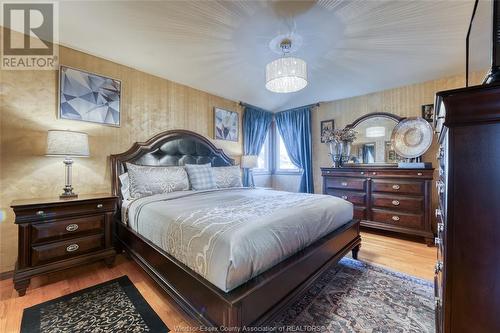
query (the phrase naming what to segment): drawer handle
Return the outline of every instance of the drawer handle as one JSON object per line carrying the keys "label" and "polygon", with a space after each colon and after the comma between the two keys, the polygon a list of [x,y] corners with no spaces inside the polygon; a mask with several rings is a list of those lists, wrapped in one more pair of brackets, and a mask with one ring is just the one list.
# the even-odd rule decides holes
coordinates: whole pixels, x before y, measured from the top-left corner
{"label": "drawer handle", "polygon": [[418,171],[417,176],[422,176],[423,175],[420,171],[419,173]]}
{"label": "drawer handle", "polygon": [[442,233],[444,230],[444,225],[443,223],[439,223],[438,222],[437,227],[438,232]]}
{"label": "drawer handle", "polygon": [[66,230],[69,232],[71,232],[75,231],[79,228],[78,224],[70,224],[66,226]]}
{"label": "drawer handle", "polygon": [[395,206],[399,206],[400,204],[401,203],[397,200],[392,200],[392,204]]}
{"label": "drawer handle", "polygon": [[377,173],[376,172],[372,172],[372,175],[377,175]]}
{"label": "drawer handle", "polygon": [[439,237],[435,237],[434,241],[435,245],[439,245],[442,244],[442,239]]}
{"label": "drawer handle", "polygon": [[77,244],[72,244],[66,247],[66,249],[67,252],[73,252],[78,250],[79,249],[79,245]]}
{"label": "drawer handle", "polygon": [[437,208],[435,211],[435,214],[436,218],[440,217],[442,214],[441,209]]}
{"label": "drawer handle", "polygon": [[348,197],[344,195],[343,194],[341,198],[345,200],[349,199],[348,198]]}
{"label": "drawer handle", "polygon": [[439,261],[437,263],[436,261],[435,268],[435,274],[437,274],[443,270],[443,262]]}
{"label": "drawer handle", "polygon": [[392,220],[395,221],[399,221],[400,219],[400,217],[398,216],[392,216]]}
{"label": "drawer handle", "polygon": [[46,213],[42,210],[40,210],[36,212],[36,215],[41,216],[45,214]]}
{"label": "drawer handle", "polygon": [[396,184],[392,185],[392,188],[395,190],[399,190],[400,189],[400,185]]}
{"label": "drawer handle", "polygon": [[362,175],[366,174],[364,172],[360,172],[361,176]]}
{"label": "drawer handle", "polygon": [[97,207],[98,209],[103,208],[103,204],[97,204]]}
{"label": "drawer handle", "polygon": [[349,184],[346,182],[342,182],[341,184],[342,186],[346,186]]}

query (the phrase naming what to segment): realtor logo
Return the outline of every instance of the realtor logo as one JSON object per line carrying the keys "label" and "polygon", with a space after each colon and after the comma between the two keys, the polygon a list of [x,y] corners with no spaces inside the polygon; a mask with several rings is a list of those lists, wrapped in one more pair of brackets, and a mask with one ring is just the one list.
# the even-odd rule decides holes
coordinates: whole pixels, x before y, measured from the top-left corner
{"label": "realtor logo", "polygon": [[57,69],[57,37],[56,15],[57,3],[2,3],[3,34],[1,68],[8,70],[52,70]]}

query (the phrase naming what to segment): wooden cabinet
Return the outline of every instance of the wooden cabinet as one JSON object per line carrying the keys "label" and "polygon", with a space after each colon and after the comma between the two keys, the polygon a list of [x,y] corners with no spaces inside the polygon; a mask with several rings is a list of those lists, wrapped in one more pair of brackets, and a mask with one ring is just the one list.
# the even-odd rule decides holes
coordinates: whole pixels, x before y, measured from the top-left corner
{"label": "wooden cabinet", "polygon": [[438,182],[439,204],[436,215],[438,221],[436,243],[438,247],[437,261],[435,267],[435,288],[436,332],[457,333],[500,332],[500,147],[500,85],[487,85],[442,92],[437,94],[435,127],[440,146],[438,153],[439,167],[439,178]]}
{"label": "wooden cabinet", "polygon": [[354,217],[362,220],[361,225],[365,227],[392,231],[424,237],[429,245],[433,244],[434,240],[431,224],[431,185],[433,177],[433,169],[399,169],[395,167],[347,167],[343,168],[322,168],[323,184],[323,193],[335,196],[351,202],[354,206]]}
{"label": "wooden cabinet", "polygon": [[74,199],[42,199],[14,201],[11,206],[14,211],[19,230],[18,259],[14,274],[14,285],[20,296],[24,295],[29,284],[31,277],[103,259],[110,265],[113,263],[116,253],[112,246],[112,218],[116,211],[117,203],[117,197],[108,195],[87,195]]}

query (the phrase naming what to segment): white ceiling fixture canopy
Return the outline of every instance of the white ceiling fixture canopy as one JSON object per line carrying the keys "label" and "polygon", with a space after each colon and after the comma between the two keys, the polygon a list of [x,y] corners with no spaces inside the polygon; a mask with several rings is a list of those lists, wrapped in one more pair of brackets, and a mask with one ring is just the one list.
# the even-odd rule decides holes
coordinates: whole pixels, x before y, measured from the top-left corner
{"label": "white ceiling fixture canopy", "polygon": [[299,91],[306,87],[308,83],[307,78],[307,65],[305,61],[299,58],[288,56],[292,48],[292,39],[286,38],[281,41],[280,46],[283,53],[283,57],[275,60],[266,65],[266,88],[271,91],[277,93],[290,93]]}

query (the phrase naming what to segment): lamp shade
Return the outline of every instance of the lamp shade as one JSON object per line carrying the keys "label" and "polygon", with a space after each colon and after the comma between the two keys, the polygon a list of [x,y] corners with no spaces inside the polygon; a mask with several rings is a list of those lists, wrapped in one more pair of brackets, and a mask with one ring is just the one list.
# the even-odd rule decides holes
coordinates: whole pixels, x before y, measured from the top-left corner
{"label": "lamp shade", "polygon": [[250,169],[255,168],[258,166],[258,156],[256,155],[243,155],[241,159],[241,167]]}
{"label": "lamp shade", "polygon": [[306,87],[308,82],[307,79],[307,65],[305,61],[299,58],[287,57],[280,58],[269,63],[266,67],[266,88],[272,92],[281,93],[289,93],[298,91]]}
{"label": "lamp shade", "polygon": [[70,131],[64,130],[49,130],[47,138],[47,146],[46,155],[53,156],[89,157],[89,150],[88,137],[87,133]]}

